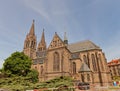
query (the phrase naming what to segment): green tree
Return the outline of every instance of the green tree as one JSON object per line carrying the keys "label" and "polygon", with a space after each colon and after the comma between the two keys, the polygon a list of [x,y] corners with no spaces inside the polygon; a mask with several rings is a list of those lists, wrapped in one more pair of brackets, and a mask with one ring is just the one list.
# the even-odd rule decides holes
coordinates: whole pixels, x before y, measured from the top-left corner
{"label": "green tree", "polygon": [[33,69],[28,73],[27,77],[28,76],[30,78],[33,83],[39,82],[38,81],[38,76],[39,74],[37,70]]}
{"label": "green tree", "polygon": [[4,71],[10,75],[11,74],[22,76],[26,76],[27,74],[30,70],[32,62],[32,60],[22,52],[13,52],[15,53],[11,54],[11,56],[4,60],[6,61],[4,62],[3,67]]}

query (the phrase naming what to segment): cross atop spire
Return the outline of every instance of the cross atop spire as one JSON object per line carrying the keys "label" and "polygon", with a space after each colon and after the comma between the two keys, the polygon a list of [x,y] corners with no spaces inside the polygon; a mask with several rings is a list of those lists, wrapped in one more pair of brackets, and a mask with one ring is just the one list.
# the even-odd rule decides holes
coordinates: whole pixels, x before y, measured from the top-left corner
{"label": "cross atop spire", "polygon": [[32,25],[30,29],[29,35],[35,35],[34,28],[34,24],[35,20],[33,20]]}

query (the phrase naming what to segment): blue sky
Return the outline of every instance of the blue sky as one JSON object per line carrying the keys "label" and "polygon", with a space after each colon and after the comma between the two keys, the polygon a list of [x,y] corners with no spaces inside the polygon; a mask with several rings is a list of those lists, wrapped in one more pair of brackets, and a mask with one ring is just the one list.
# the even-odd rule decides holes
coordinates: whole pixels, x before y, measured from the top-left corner
{"label": "blue sky", "polygon": [[67,36],[70,44],[71,43],[86,40],[90,40],[94,42],[96,45],[100,46],[105,54],[108,61],[112,60],[113,59],[120,58],[120,28],[120,0],[0,0],[0,68],[1,68],[4,61],[10,54],[16,51],[22,51],[24,43],[24,39],[25,39],[27,33],[29,32],[32,22],[33,18],[35,21],[35,30],[37,37],[37,41],[40,41],[40,39],[43,28],[45,29],[45,36],[47,44],[48,45],[50,43],[55,32],[57,32],[60,37],[63,38],[64,32],[67,32]]}

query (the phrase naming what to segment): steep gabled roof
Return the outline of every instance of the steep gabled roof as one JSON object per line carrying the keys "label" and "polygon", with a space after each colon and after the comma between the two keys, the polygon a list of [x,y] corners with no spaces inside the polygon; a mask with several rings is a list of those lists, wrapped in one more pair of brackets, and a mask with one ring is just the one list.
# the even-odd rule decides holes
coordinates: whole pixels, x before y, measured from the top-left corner
{"label": "steep gabled roof", "polygon": [[91,72],[91,71],[86,63],[83,63],[81,66],[80,71],[79,69],[79,73],[82,72]]}
{"label": "steep gabled roof", "polygon": [[88,50],[96,49],[100,49],[100,47],[96,45],[92,42],[88,40],[84,41],[71,44],[68,45],[68,49],[72,52],[78,52]]}
{"label": "steep gabled roof", "polygon": [[64,42],[63,41],[58,35],[55,31],[55,34],[48,48],[48,49],[52,49],[61,47],[65,46]]}

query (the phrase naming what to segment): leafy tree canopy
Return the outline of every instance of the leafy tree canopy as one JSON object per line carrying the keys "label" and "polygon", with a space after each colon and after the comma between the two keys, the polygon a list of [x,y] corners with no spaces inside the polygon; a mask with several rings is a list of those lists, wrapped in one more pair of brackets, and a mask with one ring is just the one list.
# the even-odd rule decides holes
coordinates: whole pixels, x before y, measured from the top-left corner
{"label": "leafy tree canopy", "polygon": [[38,81],[38,76],[39,74],[37,70],[33,69],[30,69],[32,70],[28,73],[27,77],[29,77],[33,83],[39,82]]}
{"label": "leafy tree canopy", "polygon": [[4,65],[3,63],[3,67],[4,71],[8,74],[11,74],[23,76],[26,76],[27,74],[30,70],[32,62],[32,60],[22,52],[13,52],[15,53],[11,54],[11,56],[6,59],[5,60]]}

